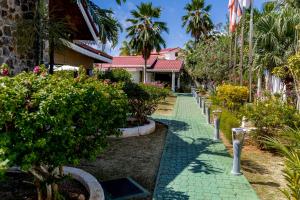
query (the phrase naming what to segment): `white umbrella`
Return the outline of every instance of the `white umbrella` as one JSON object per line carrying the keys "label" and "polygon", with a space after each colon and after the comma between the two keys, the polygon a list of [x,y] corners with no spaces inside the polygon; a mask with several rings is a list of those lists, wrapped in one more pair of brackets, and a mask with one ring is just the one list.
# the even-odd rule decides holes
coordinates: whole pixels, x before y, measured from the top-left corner
{"label": "white umbrella", "polygon": [[60,67],[54,67],[54,71],[79,71],[79,67],[72,66],[68,65],[64,65]]}

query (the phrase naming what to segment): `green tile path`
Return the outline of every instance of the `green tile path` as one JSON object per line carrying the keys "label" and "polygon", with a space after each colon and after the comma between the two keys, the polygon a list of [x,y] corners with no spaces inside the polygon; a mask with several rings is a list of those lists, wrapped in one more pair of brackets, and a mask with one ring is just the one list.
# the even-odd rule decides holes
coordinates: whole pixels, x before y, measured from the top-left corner
{"label": "green tile path", "polygon": [[223,144],[213,141],[213,127],[207,124],[205,117],[191,95],[178,94],[174,115],[170,117],[153,116],[153,118],[166,124],[169,126],[169,130],[166,141],[157,178],[153,199],[158,200],[175,200],[179,199],[190,200],[244,200],[257,200],[258,198],[255,192],[247,180],[244,176],[235,176],[231,175],[232,159]]}

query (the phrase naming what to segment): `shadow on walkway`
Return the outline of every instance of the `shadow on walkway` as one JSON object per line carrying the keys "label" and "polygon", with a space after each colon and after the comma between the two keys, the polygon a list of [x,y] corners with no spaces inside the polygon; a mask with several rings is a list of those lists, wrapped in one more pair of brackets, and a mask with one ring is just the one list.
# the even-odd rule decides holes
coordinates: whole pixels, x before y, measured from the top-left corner
{"label": "shadow on walkway", "polygon": [[[193,179],[193,176],[201,174],[205,174],[216,175],[225,172],[220,166],[214,165],[214,161],[210,160],[212,155],[219,156],[230,157],[226,149],[222,150],[214,150],[213,146],[219,144],[212,139],[199,137],[195,138],[191,137],[186,133],[191,129],[190,125],[185,122],[172,119],[156,119],[156,120],[169,126],[169,130],[165,146],[165,148],[160,165],[160,169],[158,175],[154,197],[154,199],[167,199],[171,198],[176,199],[189,199],[189,191],[181,193],[177,192],[179,187],[181,190],[188,189],[190,187],[186,181]],[[180,175],[181,185],[173,185],[173,181]],[[175,184],[179,184],[177,180]]]}

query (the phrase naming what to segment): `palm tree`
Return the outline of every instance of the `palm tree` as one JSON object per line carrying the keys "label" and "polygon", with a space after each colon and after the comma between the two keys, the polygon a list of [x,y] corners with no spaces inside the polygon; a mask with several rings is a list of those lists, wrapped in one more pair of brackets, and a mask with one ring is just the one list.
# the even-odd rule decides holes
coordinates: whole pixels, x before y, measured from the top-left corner
{"label": "palm tree", "polygon": [[192,0],[192,2],[187,4],[185,8],[187,14],[182,17],[182,21],[183,21],[182,27],[186,27],[186,31],[187,33],[191,33],[192,37],[194,37],[196,42],[200,41],[201,37],[207,37],[212,29],[213,29],[213,24],[209,13],[211,9],[211,5],[205,6],[205,1],[203,0]]}
{"label": "palm tree", "polygon": [[98,6],[91,1],[88,1],[87,3],[94,21],[98,26],[99,28],[99,39],[103,45],[103,49],[104,51],[105,45],[109,42],[113,45],[111,46],[114,47],[117,45],[119,36],[119,32],[123,30],[121,25],[118,21],[114,16],[114,12],[111,10],[103,9]]}
{"label": "palm tree", "polygon": [[120,56],[129,56],[133,55],[132,49],[130,45],[127,41],[123,41],[122,46],[120,49]]}
{"label": "palm tree", "polygon": [[162,47],[166,47],[165,41],[162,37],[162,33],[164,32],[168,33],[168,29],[165,22],[156,21],[161,17],[161,8],[157,7],[153,7],[152,3],[141,3],[136,10],[131,11],[132,18],[126,20],[131,23],[131,26],[127,28],[127,38],[131,38],[129,43],[132,48],[136,52],[141,52],[145,63],[143,71],[143,78],[144,84],[146,81],[146,75],[147,61],[150,57],[152,51],[155,50],[158,52],[160,51]]}

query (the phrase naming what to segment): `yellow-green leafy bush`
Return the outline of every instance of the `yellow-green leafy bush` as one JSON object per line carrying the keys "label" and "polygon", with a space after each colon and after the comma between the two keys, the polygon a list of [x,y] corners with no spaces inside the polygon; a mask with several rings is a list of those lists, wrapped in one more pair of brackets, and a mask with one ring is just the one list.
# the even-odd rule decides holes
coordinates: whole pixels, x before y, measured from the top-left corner
{"label": "yellow-green leafy bush", "polygon": [[218,100],[222,103],[222,105],[230,109],[237,109],[243,105],[247,100],[249,95],[249,91],[247,87],[242,86],[238,86],[223,84],[225,85],[218,86],[217,89],[217,96]]}

